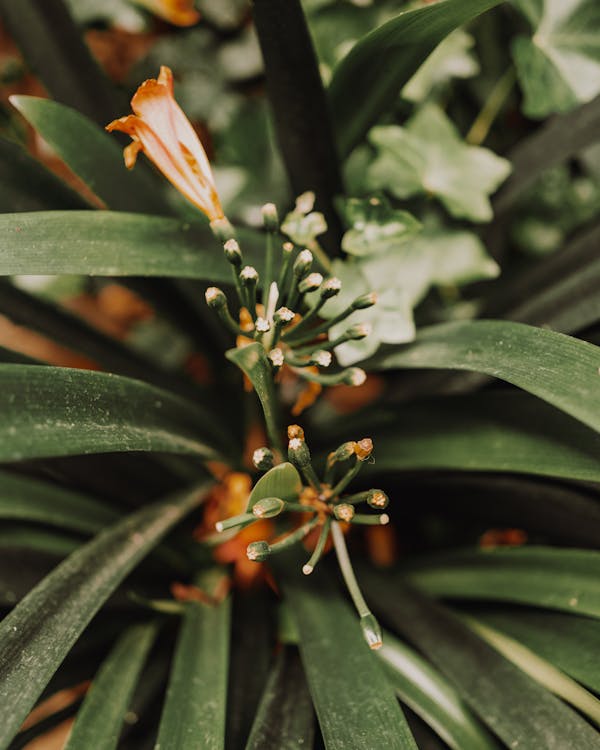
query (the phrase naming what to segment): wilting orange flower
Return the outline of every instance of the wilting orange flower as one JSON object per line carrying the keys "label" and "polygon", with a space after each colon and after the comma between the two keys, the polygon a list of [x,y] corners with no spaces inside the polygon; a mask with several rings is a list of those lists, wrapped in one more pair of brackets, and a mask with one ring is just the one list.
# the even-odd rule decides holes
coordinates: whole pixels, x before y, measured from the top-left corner
{"label": "wilting orange flower", "polygon": [[181,26],[191,26],[198,22],[200,15],[194,6],[194,0],[132,0],[135,4],[143,6],[159,17],[174,25]]}
{"label": "wilting orange flower", "polygon": [[109,131],[117,130],[129,134],[134,141],[123,150],[126,167],[131,168],[135,165],[138,153],[142,150],[165,176],[185,197],[202,211],[213,221],[224,217],[207,156],[194,129],[174,98],[172,71],[167,67],[162,65],[158,79],[145,80],[130,101],[134,114],[117,119],[105,127]]}

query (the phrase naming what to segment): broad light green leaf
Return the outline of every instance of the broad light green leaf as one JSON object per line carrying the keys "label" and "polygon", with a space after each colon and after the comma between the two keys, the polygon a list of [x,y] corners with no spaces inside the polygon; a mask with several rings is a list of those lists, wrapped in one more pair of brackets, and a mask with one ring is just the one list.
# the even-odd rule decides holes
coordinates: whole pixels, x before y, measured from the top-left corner
{"label": "broad light green leaf", "polygon": [[246,511],[250,511],[255,504],[261,499],[269,497],[276,497],[288,501],[297,501],[300,492],[302,488],[302,480],[296,468],[290,462],[284,462],[272,468],[257,481],[249,497]]}
{"label": "broad light green leaf", "polygon": [[440,556],[411,567],[409,577],[416,585],[435,595],[451,598],[513,602],[586,615],[600,618],[600,589],[597,584],[600,573],[600,552],[593,551],[535,546],[501,548],[482,551],[467,551]]}
{"label": "broad light green leaf", "polygon": [[597,431],[600,431],[600,348],[586,342],[555,332],[512,322],[482,320],[443,324],[422,329],[415,343],[398,350],[378,355],[372,362],[372,369],[415,368],[454,369],[480,372],[502,379],[537,396]]}
{"label": "broad light green leaf", "polygon": [[513,0],[513,4],[520,9],[530,22],[532,29],[532,37],[518,36],[513,43],[513,53],[519,78],[525,97],[523,109],[527,116],[541,119],[555,112],[567,111],[578,104],[592,100],[600,91],[600,6],[596,0]]}
{"label": "broad light green leaf", "polygon": [[402,90],[402,96],[410,101],[419,102],[427,98],[430,94],[443,86],[453,78],[469,78],[479,73],[479,65],[472,51],[475,41],[472,36],[461,29],[457,29],[448,35],[429,56]]}
{"label": "broad light green leaf", "polygon": [[433,50],[450,32],[498,4],[500,0],[446,0],[446,1],[402,13],[365,36],[352,49],[336,68],[329,89],[331,108],[340,153],[344,158],[366,134]]}
{"label": "broad light green leaf", "polygon": [[157,739],[154,750],[196,750],[200,747],[210,750],[221,750],[224,746],[230,631],[230,597],[217,604],[209,605],[192,602],[187,603],[180,629]]}
{"label": "broad light green leaf", "polygon": [[549,662],[538,656],[525,646],[488,625],[481,622],[476,618],[464,616],[463,618],[470,628],[523,671],[547,689],[570,704],[584,715],[590,718],[596,725],[600,725],[600,701],[577,683],[554,666]]}
{"label": "broad light green leaf", "polygon": [[279,653],[272,669],[259,706],[245,750],[264,750],[264,748],[277,748],[277,750],[296,750],[300,747],[312,747],[314,740],[314,712],[301,662],[296,649],[286,645]]}
{"label": "broad light green leaf", "polygon": [[116,750],[125,716],[130,706],[131,699],[147,656],[156,636],[158,629],[156,623],[132,625],[124,631],[103,663],[95,677],[79,711],[65,747],[65,750],[111,750]]}
{"label": "broad light green leaf", "polygon": [[391,683],[402,701],[408,705],[454,750],[498,750],[497,742],[486,731],[461,698],[449,681],[413,649],[385,631],[382,646],[378,653],[386,666],[386,672]]}
{"label": "broad light green leaf", "polygon": [[217,456],[217,448],[231,451],[231,441],[221,431],[216,417],[199,406],[140,381],[104,373],[65,368],[2,364],[0,368],[0,461],[16,461],[33,458],[119,451],[160,451],[192,454],[205,458]]}
{"label": "broad light green leaf", "polygon": [[[72,274],[118,276],[158,276],[199,279],[214,282],[230,282],[231,271],[216,240],[206,225],[199,223],[190,224],[176,219],[105,211],[53,211],[15,214],[0,214],[0,275],[27,275]],[[241,229],[237,232],[246,261],[262,269],[263,241],[260,233]]]}
{"label": "broad light green leaf", "polygon": [[365,746],[372,750],[416,750],[416,745],[381,666],[366,644],[359,627],[358,618],[344,601],[331,580],[319,568],[309,581],[301,581],[298,572],[278,567],[278,579],[282,582],[284,595],[296,622],[300,638],[299,646],[310,690],[327,750],[364,750]]}
{"label": "broad light green leaf", "polygon": [[600,621],[586,617],[580,617],[554,612],[519,608],[514,610],[504,608],[479,610],[476,615],[478,619],[507,634],[558,667],[595,692],[600,694],[600,679],[597,656],[600,651]]}
{"label": "broad light green leaf", "polygon": [[400,633],[409,639],[451,682],[462,697],[492,731],[499,736],[506,746],[531,750],[562,750],[569,747],[576,747],[580,750],[591,750],[598,745],[598,734],[586,721],[479,638],[446,609],[407,587],[397,578],[364,572],[365,592],[375,608]]}
{"label": "broad light green leaf", "polygon": [[370,131],[369,139],[376,148],[378,155],[370,166],[367,179],[373,189],[386,190],[398,198],[404,199],[421,194],[436,196],[453,216],[479,222],[489,221],[493,215],[489,197],[510,173],[510,163],[487,149],[468,145],[463,142],[454,125],[436,104],[424,104],[403,128],[395,125],[377,126]]}
{"label": "broad light green leaf", "polygon": [[11,96],[11,102],[81,180],[110,208],[127,211],[169,214],[168,207],[160,191],[160,182],[155,187],[145,174],[139,170],[127,170],[124,165],[122,148],[115,138],[103,130],[96,124],[75,110],[51,100],[28,96]]}
{"label": "broad light green leaf", "polygon": [[48,524],[69,530],[86,533],[96,532],[104,526],[117,520],[119,516],[117,512],[98,501],[81,494],[54,484],[47,483],[21,475],[0,471],[0,518],[4,519],[25,520]]}
{"label": "broad light green leaf", "polygon": [[397,248],[399,244],[419,231],[422,225],[408,212],[393,209],[384,198],[373,197],[369,199],[359,199],[353,198],[346,200],[342,207],[343,214],[349,228],[345,233],[342,240],[342,249],[349,254],[356,256],[369,256]]}
{"label": "broad light green leaf", "polygon": [[600,438],[595,432],[532,397],[516,392],[497,392],[489,391],[462,396],[445,397],[404,405],[400,409],[388,410],[381,420],[373,423],[370,434],[375,444],[375,464],[364,468],[372,475],[393,472],[440,470],[507,472],[576,479],[600,482]]}
{"label": "broad light green leaf", "polygon": [[3,721],[0,726],[0,749],[5,750],[46,685],[93,616],[130,571],[140,562],[170,529],[203,500],[207,487],[198,487],[193,491],[170,497],[146,507],[119,522],[76,551],[35,587],[0,624],[0,703],[3,708]]}

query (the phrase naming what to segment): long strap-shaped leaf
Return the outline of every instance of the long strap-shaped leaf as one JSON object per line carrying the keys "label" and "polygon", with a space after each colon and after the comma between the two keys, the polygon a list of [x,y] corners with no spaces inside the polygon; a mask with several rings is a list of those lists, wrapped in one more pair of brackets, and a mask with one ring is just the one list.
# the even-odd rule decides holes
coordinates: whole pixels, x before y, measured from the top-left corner
{"label": "long strap-shaped leaf", "polygon": [[115,750],[126,714],[130,706],[131,699],[147,656],[157,633],[157,624],[151,623],[130,626],[121,636],[101,666],[79,711],[74,725],[65,746],[65,750],[88,750],[92,747],[96,750]]}
{"label": "long strap-shaped leaf", "polygon": [[362,572],[367,584],[365,589],[377,611],[383,614],[396,630],[410,639],[455,686],[463,698],[488,726],[509,748],[521,747],[530,750],[561,750],[574,746],[579,750],[592,750],[598,746],[598,733],[578,715],[553,695],[535,682],[473,633],[449,611],[415,591],[404,587],[398,579]]}
{"label": "long strap-shaped leaf", "polygon": [[197,405],[142,382],[109,374],[64,368],[1,364],[0,372],[0,462],[42,457],[74,455],[115,451],[158,451],[188,453],[206,457],[215,457],[215,444],[223,451],[227,450],[228,438],[222,433],[216,417]]}
{"label": "long strap-shaped leaf", "polygon": [[336,68],[329,89],[331,108],[341,156],[346,156],[362,138],[382,113],[395,99],[403,86],[443,38],[458,26],[466,23],[481,13],[499,4],[500,0],[447,0],[441,3],[403,13],[371,32],[358,42]]}
{"label": "long strap-shaped leaf", "polygon": [[415,650],[386,632],[384,636],[383,646],[378,653],[385,665],[388,678],[401,699],[405,703],[414,711],[454,750],[498,750],[498,744],[474,716],[448,680],[420,655]]}
{"label": "long strap-shaped leaf", "polygon": [[[120,212],[100,211],[43,211],[0,215],[0,275],[71,274],[115,276],[157,276],[200,279],[215,282],[230,282],[231,271],[208,227],[201,223],[190,224],[176,219]],[[237,233],[246,261],[262,269],[262,238],[260,233],[250,230],[238,230]]]}
{"label": "long strap-shaped leaf", "polygon": [[0,748],[5,749],[17,732],[23,720],[64,658],[94,615],[126,576],[172,527],[203,500],[207,487],[203,486],[151,505],[119,522],[76,551],[37,585],[0,624],[0,702],[4,719],[0,724]]}
{"label": "long strap-shaped leaf", "polygon": [[230,630],[230,598],[213,606],[192,602],[187,603],[179,635],[166,698],[161,719],[155,750],[195,750],[200,747],[206,750],[222,750],[224,746]]}
{"label": "long strap-shaped leaf", "polygon": [[600,348],[593,345],[562,334],[513,322],[483,320],[471,322],[449,323],[423,329],[414,343],[395,351],[382,352],[369,363],[372,368],[390,369],[395,368],[405,369],[424,368],[466,370],[484,373],[505,380],[543,399],[596,430],[600,432]]}
{"label": "long strap-shaped leaf", "polygon": [[101,127],[76,110],[54,101],[30,96],[13,96],[11,102],[83,182],[110,208],[126,211],[143,211],[167,215],[171,213],[164,197],[143,171],[126,169],[123,160],[122,149],[116,138],[103,131]]}
{"label": "long strap-shaped leaf", "polygon": [[523,393],[490,391],[462,396],[438,398],[406,405],[402,409],[390,411],[387,418],[393,427],[371,428],[370,433],[375,445],[375,463],[365,468],[370,474],[433,469],[449,469],[463,471],[491,471],[514,472],[600,482],[600,439],[598,434],[555,409]]}
{"label": "long strap-shaped leaf", "polygon": [[319,571],[311,582],[301,581],[297,572],[278,566],[279,577],[299,631],[299,646],[311,693],[327,750],[363,750],[367,747],[371,750],[416,750],[416,745],[389,683],[375,655],[368,648],[362,636],[357,619],[325,571]]}
{"label": "long strap-shaped leaf", "polygon": [[312,748],[314,740],[314,713],[311,700],[301,662],[296,649],[286,645],[277,657],[256,714],[255,720],[245,750],[261,750],[270,747],[280,750],[296,750],[300,747]]}
{"label": "long strap-shaped leaf", "polygon": [[484,551],[469,551],[440,556],[411,569],[409,575],[412,582],[432,594],[451,598],[515,602],[600,617],[600,552],[588,550],[576,550],[537,546],[513,547]]}

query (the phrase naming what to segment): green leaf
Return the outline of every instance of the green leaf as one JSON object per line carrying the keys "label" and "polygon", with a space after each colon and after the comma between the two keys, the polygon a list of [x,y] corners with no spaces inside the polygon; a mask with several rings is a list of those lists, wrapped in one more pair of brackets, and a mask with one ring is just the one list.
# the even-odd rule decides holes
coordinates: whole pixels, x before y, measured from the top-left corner
{"label": "green leaf", "polygon": [[588,717],[596,724],[600,724],[600,701],[549,662],[538,656],[525,646],[474,618],[463,616],[468,626],[493,647],[527,674],[551,692],[570,704],[584,715]]}
{"label": "green leaf", "polygon": [[110,208],[127,211],[170,214],[165,198],[141,170],[127,170],[124,164],[122,149],[115,137],[110,135],[89,119],[75,110],[51,100],[28,96],[11,96],[11,102],[78,177]]}
{"label": "green leaf", "polygon": [[45,553],[54,557],[64,558],[80,546],[79,540],[72,536],[55,530],[40,528],[24,524],[5,524],[0,531],[0,549],[6,550],[11,549],[32,550]]}
{"label": "green leaf", "polygon": [[[176,219],[105,211],[52,211],[15,214],[0,214],[0,275],[74,274],[116,276],[157,276],[200,279],[215,282],[230,283],[231,271],[208,227],[203,224],[189,224]],[[262,235],[253,231],[241,230],[237,232],[246,260],[260,269],[262,265],[263,244]]]}
{"label": "green leaf", "polygon": [[214,605],[206,605],[193,602],[187,602],[180,630],[156,744],[157,750],[195,750],[200,746],[209,750],[222,750],[224,744],[230,629],[230,598]]}
{"label": "green leaf", "polygon": [[64,750],[88,750],[92,747],[96,750],[116,750],[125,715],[130,707],[134,691],[147,656],[157,634],[157,624],[152,623],[133,625],[124,631],[103,663],[95,677],[75,720]]}
{"label": "green leaf", "polygon": [[146,507],[109,528],[75,552],[37,585],[0,624],[0,702],[3,707],[4,719],[0,728],[0,747],[4,750],[15,735],[24,719],[50,679],[93,616],[126,576],[160,540],[168,531],[203,500],[207,487],[199,487],[190,492],[170,497]]}
{"label": "green leaf", "polygon": [[482,320],[473,322],[449,323],[422,329],[415,343],[393,352],[380,354],[372,361],[372,369],[415,368],[454,369],[481,372],[504,380],[535,395],[594,429],[600,432],[600,349],[593,345],[562,334],[513,322]]}
{"label": "green leaf", "polygon": [[[375,465],[364,468],[373,476],[383,473],[448,469],[462,471],[510,472],[599,482],[600,478],[599,454],[600,439],[596,433],[538,401],[518,392],[493,392],[489,391],[462,396],[445,397],[405,405],[399,410],[388,410],[377,430],[374,418],[370,433],[375,444]],[[389,428],[382,426],[387,421]]]}
{"label": "green leaf", "polygon": [[259,479],[254,486],[248,500],[246,511],[250,511],[255,504],[261,499],[269,497],[276,497],[288,501],[297,501],[300,492],[302,488],[302,480],[296,468],[290,462],[285,462],[272,468]]}
{"label": "green leaf", "polygon": [[261,403],[271,444],[281,451],[281,429],[277,395],[272,373],[272,366],[261,343],[256,342],[246,346],[238,347],[227,351],[225,356],[232,362],[237,365],[251,382]]}
{"label": "green leaf", "polygon": [[442,87],[454,78],[466,79],[478,74],[480,67],[472,51],[475,41],[472,36],[461,29],[457,29],[449,34],[427,58],[414,75],[402,90],[402,96],[410,101],[420,102]]}
{"label": "green leaf", "polygon": [[429,561],[423,560],[417,565],[411,566],[410,579],[416,585],[437,596],[453,598],[512,602],[600,617],[600,592],[597,579],[600,574],[600,553],[594,551],[532,546],[520,547],[497,548],[492,550],[452,553]]}
{"label": "green leaf", "polygon": [[301,746],[309,748],[313,746],[314,738],[314,712],[303,669],[296,650],[286,645],[277,657],[266,686],[246,746],[246,750],[263,750],[270,747],[279,750],[297,750]]}
{"label": "green leaf", "polygon": [[444,2],[402,13],[365,36],[352,49],[336,68],[329,89],[331,108],[340,153],[344,158],[360,142],[370,128],[390,105],[403,87],[411,78],[432,51],[451,31],[471,20],[481,13],[499,4],[499,0],[448,0]]}
{"label": "green leaf", "polygon": [[513,42],[513,53],[519,78],[524,94],[523,112],[529,117],[541,119],[555,112],[567,111],[580,103],[589,101],[600,93],[600,37],[597,32],[600,24],[600,8],[595,0],[573,0],[569,3],[558,0],[543,0],[533,3],[528,0],[513,0],[513,4],[521,10],[530,22],[533,32],[532,37],[519,36]]}
{"label": "green leaf", "polygon": [[600,651],[600,622],[587,617],[577,617],[554,612],[527,610],[520,608],[514,611],[503,608],[481,611],[477,611],[476,615],[479,620],[507,634],[558,667],[595,692],[600,694],[600,677],[597,666],[597,655]]}
{"label": "green leaf", "polygon": [[158,451],[187,453],[206,458],[217,455],[211,445],[217,443],[224,451],[231,450],[231,440],[221,433],[217,418],[197,405],[142,382],[104,373],[63,368],[0,364],[0,411],[2,418],[0,429],[0,461],[17,461],[34,458],[120,451]]}
{"label": "green leaf", "polygon": [[378,612],[401,633],[411,641],[453,684],[461,696],[508,748],[524,747],[528,750],[563,750],[568,747],[589,750],[598,746],[598,733],[577,714],[479,638],[446,609],[405,586],[396,578],[364,572],[366,591]]}
{"label": "green leaf", "polygon": [[475,222],[489,221],[493,215],[489,197],[510,173],[510,163],[487,149],[465,144],[451,121],[436,104],[424,104],[404,127],[393,125],[379,126],[372,129],[368,138],[378,151],[377,156],[369,168],[367,179],[370,186],[375,189],[385,189],[398,198],[405,199],[421,194],[436,196],[441,201],[452,216],[469,219]]}
{"label": "green leaf", "polygon": [[378,197],[367,199],[361,199],[351,198],[346,200],[342,207],[344,217],[350,228],[346,232],[342,240],[342,249],[349,254],[356,256],[368,256],[394,249],[405,240],[411,237],[420,230],[421,225],[410,213],[393,209],[386,200]]}
{"label": "green leaf", "polygon": [[386,672],[390,681],[401,700],[420,716],[453,750],[497,750],[498,745],[486,731],[461,698],[449,681],[434,668],[414,650],[388,633],[384,632],[383,645],[378,652],[386,666]]}
{"label": "green leaf", "polygon": [[95,533],[105,525],[114,521],[120,516],[115,511],[99,502],[84,495],[53,484],[43,482],[23,476],[0,471],[0,518],[33,521],[84,533]]}
{"label": "green leaf", "polygon": [[300,639],[299,646],[310,690],[327,750],[363,750],[366,746],[373,750],[416,750],[416,745],[391,688],[375,656],[368,648],[361,633],[357,616],[353,614],[333,584],[320,569],[312,576],[309,583],[300,580],[299,573],[278,568],[278,577],[282,583],[285,598],[297,623]]}
{"label": "green leaf", "polygon": [[87,207],[86,201],[41,164],[33,159],[20,145],[0,136],[0,180],[2,184],[2,192],[0,204],[0,212],[10,212],[32,211],[48,209],[83,209]]}

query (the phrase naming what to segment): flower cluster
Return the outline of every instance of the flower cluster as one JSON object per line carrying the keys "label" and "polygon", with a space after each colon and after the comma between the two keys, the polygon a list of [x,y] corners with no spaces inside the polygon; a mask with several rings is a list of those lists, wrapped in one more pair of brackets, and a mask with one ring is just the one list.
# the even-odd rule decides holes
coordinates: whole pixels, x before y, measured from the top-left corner
{"label": "flower cluster", "polygon": [[[318,532],[311,556],[302,569],[304,575],[310,575],[325,551],[331,537],[344,579],[360,616],[362,629],[371,648],[377,648],[382,644],[379,628],[360,591],[349,558],[341,524],[384,525],[390,521],[386,513],[356,513],[356,507],[364,503],[376,511],[384,511],[388,504],[388,497],[382,490],[374,489],[352,494],[344,494],[348,486],[371,457],[373,446],[371,438],[345,442],[328,455],[323,480],[320,479],[313,465],[310,452],[302,428],[291,424],[288,428],[288,461],[298,471],[301,481],[296,497],[291,500],[278,497],[263,497],[248,506],[246,512],[218,522],[215,527],[218,532],[236,528],[243,528],[260,520],[277,518],[287,511],[299,515],[299,523],[283,532],[272,541],[260,540],[251,542],[247,548],[247,559],[257,562],[265,562],[269,557],[303,541],[314,531]],[[253,455],[254,465],[262,471],[273,469],[274,455],[268,448],[258,448]]]}
{"label": "flower cluster", "polygon": [[[357,311],[371,307],[376,301],[376,294],[365,294],[356,298],[333,319],[324,322],[318,314],[326,302],[339,294],[342,288],[340,280],[335,277],[325,278],[315,267],[315,260],[311,250],[298,248],[291,242],[280,242],[277,212],[273,203],[262,207],[267,240],[264,278],[262,284],[255,266],[244,264],[242,251],[236,239],[230,238],[224,242],[224,254],[232,269],[233,282],[237,295],[236,307],[240,310],[239,321],[233,316],[225,293],[217,287],[210,287],[206,292],[206,303],[216,311],[226,327],[243,342],[250,340],[258,341],[264,346],[275,373],[285,364],[299,377],[325,386],[338,384],[361,385],[366,379],[365,371],[355,366],[331,374],[322,372],[333,364],[333,350],[344,342],[363,339],[371,332],[369,326],[361,323],[350,326],[336,337],[330,338],[329,329]],[[215,222],[212,228],[224,239],[223,232],[230,230],[230,224]],[[257,301],[259,286],[262,290],[261,302]]]}

